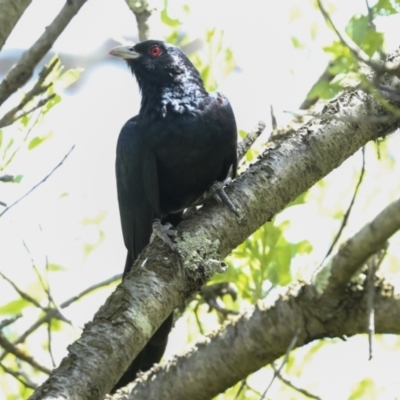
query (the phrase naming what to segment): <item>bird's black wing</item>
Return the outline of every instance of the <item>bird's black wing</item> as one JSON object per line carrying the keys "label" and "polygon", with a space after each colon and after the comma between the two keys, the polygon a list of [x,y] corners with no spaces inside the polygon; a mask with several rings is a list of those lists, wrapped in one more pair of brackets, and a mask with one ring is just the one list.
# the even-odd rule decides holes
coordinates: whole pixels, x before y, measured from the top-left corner
{"label": "bird's black wing", "polygon": [[[124,276],[128,273],[135,259],[149,242],[152,229],[152,224],[154,217],[159,217],[159,195],[156,160],[154,154],[144,145],[137,121],[137,116],[127,122],[122,129],[119,137],[117,146],[116,171],[118,198],[123,235],[125,244],[128,250],[128,254],[124,272]],[[144,371],[150,368],[155,363],[159,362],[165,350],[168,338],[168,334],[172,327],[173,313],[163,323],[155,333],[114,387],[112,393],[134,379],[138,371]]]}
{"label": "bird's black wing", "polygon": [[[140,133],[137,125],[137,116],[127,122],[123,127],[120,134],[117,145],[116,172],[118,199],[122,229],[125,245],[128,251],[127,263],[125,267],[124,276],[128,272],[133,262],[144,248],[149,242],[152,230],[152,222],[154,218],[155,210],[154,206],[158,207],[158,187],[156,171],[156,167],[152,165],[152,159],[151,155],[142,142]],[[153,160],[155,164],[154,155]]]}
{"label": "bird's black wing", "polygon": [[218,107],[214,107],[215,111],[213,111],[217,114],[216,121],[216,125],[218,124],[222,126],[223,135],[225,152],[225,164],[218,179],[223,180],[228,176],[228,172],[230,172],[231,178],[235,179],[237,172],[237,166],[238,162],[237,157],[237,129],[234,114],[230,103],[226,96],[218,92],[212,94],[213,97],[217,99]]}

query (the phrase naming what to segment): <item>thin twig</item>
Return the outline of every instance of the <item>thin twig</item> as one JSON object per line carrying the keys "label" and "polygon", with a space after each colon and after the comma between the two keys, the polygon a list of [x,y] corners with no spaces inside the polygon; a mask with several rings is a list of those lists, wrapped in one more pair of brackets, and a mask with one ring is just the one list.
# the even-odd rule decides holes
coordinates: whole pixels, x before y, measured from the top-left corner
{"label": "thin twig", "polygon": [[194,309],[194,313],[196,321],[199,331],[202,334],[200,335],[204,335],[204,330],[198,314],[198,310],[200,305],[198,302]]}
{"label": "thin twig", "polygon": [[66,155],[63,158],[52,170],[49,174],[45,176],[42,180],[35,185],[26,193],[21,197],[9,206],[1,213],[0,212],[0,217],[1,217],[9,210],[17,204],[26,197],[32,192],[49,178],[63,163],[70,154],[75,147],[75,145],[73,145]]}
{"label": "thin twig", "polygon": [[276,115],[275,117],[274,109],[272,105],[270,105],[270,111],[271,121],[272,129],[275,130],[276,130],[278,125],[277,124]]}
{"label": "thin twig", "polygon": [[300,333],[300,328],[297,328],[295,333],[288,347],[285,355],[279,367],[275,372],[273,377],[270,383],[260,398],[260,400],[266,399],[265,398],[268,391],[272,385],[278,373],[282,370],[283,366],[287,363],[289,356],[290,353],[294,347],[298,339],[298,337]]}
{"label": "thin twig", "polygon": [[272,363],[271,366],[278,378],[284,383],[291,388],[307,397],[317,400],[321,400],[321,397],[315,395],[306,390],[295,385],[290,381],[282,376],[281,372],[277,370],[277,369],[274,363]]}
{"label": "thin twig", "polygon": [[[80,299],[91,292],[100,288],[108,285],[122,278],[122,274],[117,274],[103,281],[93,285],[67,300],[60,305],[60,308],[63,309],[69,306],[73,303]],[[49,321],[53,318],[58,318],[60,313],[55,309],[50,309],[46,311],[46,314],[29,327],[22,335],[13,342],[13,346],[24,342],[28,336],[38,329],[43,323],[47,323]],[[7,353],[8,352],[3,352],[0,356],[0,360],[4,359]]]}
{"label": "thin twig", "polygon": [[52,364],[53,368],[57,367],[56,366],[55,358],[54,357],[52,347],[52,331],[51,327],[52,321],[51,319],[47,324],[48,345],[48,350]]}
{"label": "thin twig", "polygon": [[369,360],[373,359],[373,337],[375,333],[375,309],[374,305],[375,289],[375,275],[384,258],[386,255],[388,246],[388,242],[386,242],[385,247],[377,253],[370,257],[367,263],[368,268],[366,288],[367,294],[367,325],[369,348]]}
{"label": "thin twig", "polygon": [[[38,385],[30,380],[28,379],[26,380],[21,377],[23,375],[19,372],[17,372],[12,370],[6,366],[1,362],[0,361],[0,366],[4,371],[5,372],[12,376],[25,386],[28,388],[32,389],[36,389]],[[24,378],[26,378],[25,375]]]}
{"label": "thin twig", "polygon": [[[41,115],[42,115],[41,112],[38,112],[34,121],[28,129],[24,137],[12,154],[4,164],[1,168],[2,169],[6,168],[12,161],[21,148],[22,146],[27,140],[34,127],[35,127],[38,122]],[[3,161],[6,157],[6,152],[4,152],[3,157]]]}
{"label": "thin twig", "polygon": [[13,123],[27,115],[31,114],[31,113],[47,104],[47,102],[54,98],[56,95],[56,93],[54,93],[40,100],[31,108],[18,114],[13,116],[9,121],[7,125],[1,125],[1,120],[0,123],[0,128],[13,124]]}
{"label": "thin twig", "polygon": [[311,97],[311,93],[314,91],[317,86],[324,82],[329,84],[335,77],[336,75],[331,72],[332,68],[333,64],[334,65],[333,61],[330,61],[322,74],[313,85],[309,91],[308,92],[305,99],[304,99],[299,108],[301,110],[306,110],[308,109],[318,102],[320,98],[319,97],[315,95]]}
{"label": "thin twig", "polygon": [[83,297],[91,292],[100,288],[104,286],[107,286],[112,283],[122,278],[122,274],[117,274],[105,280],[95,284],[89,287],[78,294],[72,297],[66,301],[60,304],[60,308],[64,309],[70,305]]}
{"label": "thin twig", "polygon": [[[57,303],[56,303],[51,295],[49,285],[45,283],[41,274],[37,268],[34,261],[29,249],[24,240],[23,241],[23,245],[29,256],[31,260],[31,265],[37,277],[39,282],[47,296],[48,300],[48,305],[47,309],[50,309],[52,304],[58,313],[58,317],[57,318],[72,325],[72,322],[67,318],[65,316],[61,311]],[[47,257],[46,255],[46,259],[47,261]]]}
{"label": "thin twig", "polygon": [[243,379],[241,382],[241,384],[238,391],[235,396],[234,400],[238,400],[239,398],[240,393],[242,392],[245,387],[246,387],[247,383],[246,379]]}
{"label": "thin twig", "polygon": [[374,29],[375,31],[376,27],[374,23],[374,16],[368,0],[365,0],[367,11],[368,18],[370,27]]}
{"label": "thin twig", "polygon": [[20,350],[12,343],[1,333],[0,334],[0,346],[4,348],[7,352],[12,354],[21,360],[26,362],[29,364],[33,367],[49,375],[50,375],[51,371],[50,369],[42,365],[36,361],[33,357],[29,356],[23,351]]}
{"label": "thin twig", "polygon": [[38,308],[42,309],[41,310],[46,312],[47,311],[44,307],[43,308],[39,302],[21,289],[10,279],[6,276],[0,271],[0,277],[1,277],[8,282],[21,297],[25,300],[31,303]]}
{"label": "thin twig", "polygon": [[14,176],[12,175],[2,175],[4,176],[0,176],[0,181],[6,183],[13,182],[14,180]]}
{"label": "thin twig", "polygon": [[4,328],[10,325],[22,317],[22,314],[19,313],[11,318],[5,319],[1,321],[0,322],[0,331]]}
{"label": "thin twig", "polygon": [[305,117],[310,117],[317,118],[323,120],[329,120],[345,122],[354,123],[358,123],[362,122],[367,123],[382,123],[395,121],[399,119],[396,115],[387,115],[375,116],[365,115],[356,117],[344,115],[332,115],[317,113],[311,113],[305,112],[303,113],[286,110],[284,112],[300,118]]}
{"label": "thin twig", "polygon": [[[55,59],[49,66],[45,65],[42,69],[38,76],[38,78],[32,89],[27,92],[18,105],[14,107],[3,116],[0,120],[0,128],[2,128],[12,124],[17,119],[21,118],[23,115],[20,114],[18,117],[15,117],[16,114],[24,108],[26,104],[32,100],[36,96],[40,95],[51,87],[53,83],[42,86],[44,82],[49,75],[55,67],[59,62],[59,59]],[[54,97],[55,93],[50,96]],[[32,108],[29,112],[33,112]]]}
{"label": "thin twig", "polygon": [[36,267],[34,260],[30,251],[25,241],[26,240],[22,240],[23,245],[31,261],[31,264],[34,271],[45,293],[47,294],[47,288],[43,281],[42,277],[40,273]]}
{"label": "thin twig", "polygon": [[363,180],[365,172],[365,145],[362,149],[362,166],[359,178],[353,194],[353,196],[344,216],[340,227],[329,249],[324,258],[321,262],[319,267],[321,267],[327,258],[331,253],[336,244],[339,240],[344,229],[347,224],[349,217],[355,202],[356,196],[357,198],[358,191]]}
{"label": "thin twig", "polygon": [[265,124],[263,121],[259,121],[257,125],[253,130],[249,132],[245,138],[239,143],[237,148],[238,160],[239,161],[243,158],[252,145],[265,129]]}

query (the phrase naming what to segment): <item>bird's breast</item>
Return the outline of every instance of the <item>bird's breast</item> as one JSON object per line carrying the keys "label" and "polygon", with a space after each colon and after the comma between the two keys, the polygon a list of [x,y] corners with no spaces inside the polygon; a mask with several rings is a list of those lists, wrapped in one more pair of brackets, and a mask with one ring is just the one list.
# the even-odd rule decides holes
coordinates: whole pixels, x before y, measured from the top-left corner
{"label": "bird's breast", "polygon": [[162,211],[167,214],[190,206],[212,185],[219,175],[228,157],[227,153],[231,151],[224,141],[224,135],[220,128],[204,117],[189,114],[168,118],[153,125],[151,131],[147,133],[146,138],[156,156],[159,190],[160,188],[160,206]]}

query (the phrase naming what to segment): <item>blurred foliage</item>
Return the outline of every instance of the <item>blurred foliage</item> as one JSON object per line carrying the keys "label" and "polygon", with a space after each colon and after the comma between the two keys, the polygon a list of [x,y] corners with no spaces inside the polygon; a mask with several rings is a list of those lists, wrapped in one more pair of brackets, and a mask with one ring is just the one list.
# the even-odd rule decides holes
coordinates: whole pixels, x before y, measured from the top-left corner
{"label": "blurred foliage", "polygon": [[[318,98],[326,100],[335,97],[349,82],[353,82],[353,85],[360,81],[365,81],[364,78],[365,71],[360,70],[359,62],[355,56],[346,45],[338,39],[333,41],[330,45],[324,47],[324,51],[331,56],[332,62],[328,69],[329,73],[335,77],[329,81],[325,80],[318,82],[307,95],[308,99]],[[364,15],[358,14],[353,16],[346,25],[345,31],[351,40],[355,43],[372,59],[379,57],[384,48],[384,36],[383,32],[379,32],[373,22],[376,18],[384,16],[389,16],[400,12],[400,2],[397,0],[379,0],[371,9],[371,15]]]}
{"label": "blurred foliage", "polygon": [[[24,158],[27,152],[36,150],[53,137],[53,132],[49,131],[43,134],[35,134],[53,108],[61,102],[62,98],[60,93],[76,81],[81,73],[81,69],[73,69],[65,71],[58,56],[54,56],[48,63],[46,67],[56,63],[42,85],[48,88],[28,102],[22,110],[27,113],[7,127],[0,130],[0,171],[5,174],[18,158]],[[33,259],[28,248],[24,243],[25,248],[33,273],[30,281],[21,287],[21,282],[14,281],[18,292],[28,294],[22,298],[17,291],[14,298],[0,305],[0,325],[4,320],[17,316],[23,317],[29,323],[33,314],[38,320],[46,315],[40,310],[37,304],[44,308],[49,307],[58,307],[51,299],[49,281],[49,274],[64,271],[63,267],[47,261],[39,266]],[[32,369],[28,364],[22,363],[13,355],[0,352],[0,362],[12,370],[17,371],[24,370],[27,376],[34,381],[42,374]],[[33,337],[40,342],[42,351],[48,352],[48,340],[43,341],[47,334],[38,330],[26,341],[22,341],[18,348],[29,354],[31,353],[29,343]],[[11,341],[17,340],[22,332],[18,322],[3,327],[2,332],[7,339]],[[7,379],[8,375],[0,373],[0,387],[11,393],[7,398],[16,399],[15,390],[7,390],[15,385],[15,379],[11,378],[12,386]],[[51,335],[66,327],[60,320],[53,319],[51,323]],[[20,398],[27,398],[32,390],[19,383]],[[13,176],[12,183],[20,183],[24,175],[31,173],[28,168],[20,174]],[[50,97],[41,107],[29,112],[37,102]],[[5,265],[0,266],[0,278],[6,278],[3,274]],[[26,95],[20,92],[21,99]],[[23,373],[19,378],[24,380]]]}

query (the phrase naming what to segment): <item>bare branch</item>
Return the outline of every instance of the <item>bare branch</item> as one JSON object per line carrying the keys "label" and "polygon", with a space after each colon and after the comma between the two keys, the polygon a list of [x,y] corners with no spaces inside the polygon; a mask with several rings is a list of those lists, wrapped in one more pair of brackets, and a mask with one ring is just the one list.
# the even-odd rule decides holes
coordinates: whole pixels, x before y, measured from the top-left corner
{"label": "bare branch", "polygon": [[[344,122],[353,123],[359,123],[363,122],[372,123],[379,123],[381,122],[386,123],[395,122],[399,120],[399,116],[391,114],[385,115],[363,115],[362,117],[358,116],[344,115],[330,115],[319,113],[304,113],[294,112],[286,110],[285,112],[299,118],[310,117],[318,118],[322,120],[340,121]],[[395,100],[400,102],[400,99]]]}
{"label": "bare branch", "polygon": [[7,125],[1,125],[1,120],[0,123],[0,128],[7,126],[12,124],[19,119],[23,118],[25,116],[30,114],[34,111],[42,107],[47,104],[47,102],[54,98],[57,95],[54,93],[38,101],[34,106],[29,109],[18,114],[13,116],[7,123]]}
{"label": "bare branch", "polygon": [[282,376],[281,372],[277,370],[277,369],[273,362],[271,365],[277,377],[284,383],[291,388],[307,397],[317,400],[322,400],[320,397],[313,394],[306,390],[295,385],[290,381],[284,377]]}
{"label": "bare branch", "polygon": [[26,362],[36,369],[49,375],[51,372],[51,370],[37,362],[33,357],[27,355],[26,352],[20,350],[14,345],[6,339],[4,335],[0,332],[0,346],[2,347],[8,352],[12,354],[21,360]]}
{"label": "bare branch", "polygon": [[[315,302],[315,290],[312,285],[304,284],[290,287],[273,302],[268,298],[258,302],[255,306],[247,310],[234,322],[221,327],[219,331],[194,344],[186,353],[154,367],[128,386],[119,394],[114,395],[109,399],[142,400],[164,398],[182,398],[194,400],[207,400],[224,391],[245,377],[285,355],[299,329],[301,330],[297,337],[296,348],[325,337],[351,336],[368,331],[365,322],[366,309],[365,288],[349,290],[337,297],[333,296],[326,302]],[[400,333],[400,299],[396,294],[396,290],[388,281],[378,281],[375,288],[376,333]],[[347,307],[338,307],[339,302]]]}
{"label": "bare branch", "polygon": [[1,321],[0,322],[0,331],[5,327],[10,325],[22,317],[22,314],[16,314],[18,315],[15,315],[11,318],[5,319]]}
{"label": "bare branch", "polygon": [[385,247],[387,241],[396,231],[400,229],[400,199],[387,206],[380,214],[378,214],[372,222],[368,224],[354,236],[343,245],[340,249],[317,274],[315,278],[315,283],[318,293],[323,293],[322,297],[327,297],[332,296],[332,293],[342,293],[351,278],[368,258]]}
{"label": "bare branch", "polygon": [[346,211],[344,216],[340,227],[329,249],[321,263],[319,267],[321,267],[327,258],[331,253],[333,249],[338,242],[344,229],[347,224],[348,220],[356,199],[359,189],[364,177],[365,171],[365,145],[362,149],[362,165],[361,170],[358,181],[356,186],[350,203]]}
{"label": "bare branch", "polygon": [[265,128],[265,124],[263,121],[259,121],[257,125],[253,130],[249,132],[245,138],[238,144],[237,155],[238,153],[238,160],[240,161],[251,147],[257,138],[261,135]]}
{"label": "bare branch", "polygon": [[29,80],[33,73],[35,67],[38,63],[46,54],[50,49],[56,40],[87,0],[75,0],[70,2],[66,2],[62,9],[38,40],[34,43],[32,47],[23,53],[16,65],[10,70],[0,84],[0,105],[2,105],[6,100]]}
{"label": "bare branch", "polygon": [[78,294],[72,297],[66,301],[62,303],[61,303],[60,307],[63,309],[67,307],[73,303],[77,301],[86,295],[102,287],[107,286],[112,283],[113,283],[122,278],[122,274],[117,274],[105,280],[95,284],[84,290]]}
{"label": "bare branch", "polygon": [[57,165],[53,168],[51,172],[47,175],[39,182],[35,185],[26,193],[22,196],[0,213],[0,217],[1,217],[9,210],[21,201],[42,184],[60,167],[70,154],[75,147],[75,145],[74,145]]}
{"label": "bare branch", "polygon": [[30,4],[32,0],[0,0],[0,51],[17,23],[27,8]]}
{"label": "bare branch", "polygon": [[158,0],[125,0],[127,4],[136,17],[139,34],[140,41],[144,41],[150,39],[161,39],[160,34],[161,16],[161,12],[162,2]]}
{"label": "bare branch", "polygon": [[0,277],[1,277],[8,282],[21,297],[22,298],[27,301],[31,303],[35,306],[43,310],[45,310],[40,304],[37,300],[32,297],[27,293],[22,290],[10,279],[6,276],[0,271]]}
{"label": "bare branch", "polygon": [[335,75],[330,72],[331,69],[333,65],[333,61],[329,62],[325,70],[315,83],[311,88],[308,93],[305,99],[301,104],[299,108],[301,109],[299,110],[306,110],[313,106],[314,104],[318,102],[319,98],[318,96],[311,97],[311,94],[314,89],[323,82],[327,82],[328,83],[332,81],[335,77]]}
{"label": "bare branch", "polygon": [[[59,60],[55,59],[49,66],[44,66],[42,70],[39,74],[38,79],[32,89],[28,91],[19,104],[6,113],[0,120],[0,128],[10,125],[16,120],[27,114],[35,109],[35,108],[16,117],[17,112],[21,111],[29,101],[31,101],[34,97],[39,95],[46,91],[52,84],[52,83],[43,86],[44,81],[57,64]],[[51,97],[55,97],[54,93]]]}
{"label": "bare branch", "polygon": [[264,400],[267,393],[269,389],[272,385],[274,381],[277,376],[281,371],[283,367],[287,362],[289,357],[290,352],[293,350],[298,340],[300,332],[302,331],[298,327],[289,345],[285,354],[285,356],[281,363],[279,367],[274,374],[274,375],[270,383],[262,395],[260,399],[260,400]]}
{"label": "bare branch", "polygon": [[367,296],[367,325],[369,348],[369,360],[371,360],[373,356],[373,337],[375,333],[375,279],[375,274],[387,253],[388,243],[386,243],[385,247],[379,252],[373,255],[367,262],[368,271],[367,272],[367,280],[366,284]]}
{"label": "bare branch", "polygon": [[10,175],[2,175],[4,176],[0,176],[0,181],[6,183],[13,182],[14,180],[14,176]]}
{"label": "bare branch", "polygon": [[31,389],[36,389],[38,385],[31,381],[26,379],[26,376],[22,377],[22,375],[20,372],[14,371],[6,366],[2,363],[0,361],[0,367],[8,374],[12,376],[25,386]]}

